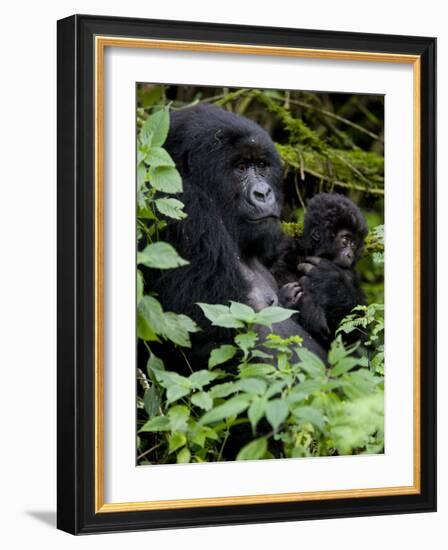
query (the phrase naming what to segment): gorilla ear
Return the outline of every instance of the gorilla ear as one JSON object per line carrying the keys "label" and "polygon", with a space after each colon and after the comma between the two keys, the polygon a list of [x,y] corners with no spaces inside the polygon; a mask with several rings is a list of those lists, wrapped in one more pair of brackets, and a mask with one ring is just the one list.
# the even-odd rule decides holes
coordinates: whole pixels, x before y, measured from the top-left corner
{"label": "gorilla ear", "polygon": [[318,242],[320,239],[320,232],[318,228],[316,227],[314,227],[311,232],[310,235],[311,239],[315,242]]}

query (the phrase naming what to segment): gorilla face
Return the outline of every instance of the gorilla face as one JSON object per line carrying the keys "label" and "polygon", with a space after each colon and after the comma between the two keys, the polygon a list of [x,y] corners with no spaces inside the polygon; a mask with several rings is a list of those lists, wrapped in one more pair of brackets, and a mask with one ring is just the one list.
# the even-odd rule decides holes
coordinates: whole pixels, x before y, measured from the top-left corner
{"label": "gorilla face", "polygon": [[203,104],[172,113],[170,134],[166,146],[172,155],[183,178],[185,187],[190,183],[201,188],[213,202],[228,232],[239,245],[242,253],[249,256],[263,254],[263,250],[268,250],[280,236],[280,225],[279,220],[282,203],[281,181],[282,177],[280,158],[268,133],[253,121],[212,105]]}

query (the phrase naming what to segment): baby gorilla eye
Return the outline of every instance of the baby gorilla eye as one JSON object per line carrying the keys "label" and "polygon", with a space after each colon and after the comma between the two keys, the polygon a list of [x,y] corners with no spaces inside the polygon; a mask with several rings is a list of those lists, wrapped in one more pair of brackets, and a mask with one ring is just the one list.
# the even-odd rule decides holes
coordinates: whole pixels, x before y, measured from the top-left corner
{"label": "baby gorilla eye", "polygon": [[236,167],[237,170],[241,172],[245,171],[247,168],[247,164],[244,162],[239,162]]}
{"label": "baby gorilla eye", "polygon": [[266,168],[267,165],[266,162],[262,161],[259,161],[257,164],[258,168],[262,169]]}

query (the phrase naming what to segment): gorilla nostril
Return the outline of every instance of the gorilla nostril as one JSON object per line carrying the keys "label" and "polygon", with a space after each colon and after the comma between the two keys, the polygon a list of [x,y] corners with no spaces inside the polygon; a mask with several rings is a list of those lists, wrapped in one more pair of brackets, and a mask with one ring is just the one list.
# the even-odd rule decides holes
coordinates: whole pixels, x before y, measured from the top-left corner
{"label": "gorilla nostril", "polygon": [[254,191],[253,195],[256,200],[259,201],[264,202],[267,197],[267,193],[265,193],[258,191]]}

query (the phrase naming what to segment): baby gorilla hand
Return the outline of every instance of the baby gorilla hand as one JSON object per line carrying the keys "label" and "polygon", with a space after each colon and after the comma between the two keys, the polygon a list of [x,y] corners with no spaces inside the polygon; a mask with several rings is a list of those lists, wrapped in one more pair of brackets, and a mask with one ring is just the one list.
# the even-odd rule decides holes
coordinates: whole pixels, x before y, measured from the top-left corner
{"label": "baby gorilla hand", "polygon": [[299,282],[292,282],[284,285],[280,288],[278,295],[279,301],[282,306],[288,308],[292,308],[297,309],[303,294],[303,289]]}

